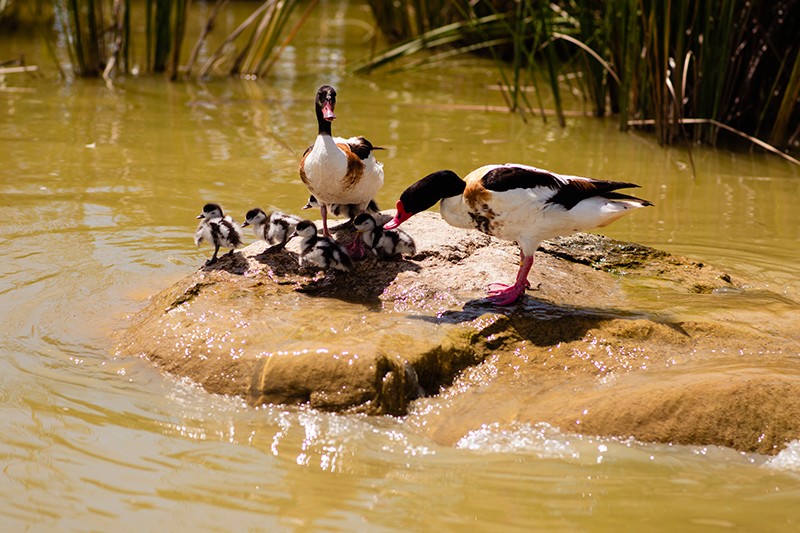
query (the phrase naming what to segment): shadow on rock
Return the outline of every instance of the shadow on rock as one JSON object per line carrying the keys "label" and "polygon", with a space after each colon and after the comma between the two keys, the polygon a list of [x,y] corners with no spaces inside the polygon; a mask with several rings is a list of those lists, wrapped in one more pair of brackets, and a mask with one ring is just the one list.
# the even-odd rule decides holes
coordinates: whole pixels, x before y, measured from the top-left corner
{"label": "shadow on rock", "polygon": [[535,298],[526,295],[512,307],[497,306],[487,299],[475,299],[467,301],[461,310],[448,310],[436,316],[419,315],[409,318],[437,323],[456,324],[472,322],[488,314],[500,315],[509,321],[502,329],[513,328],[521,340],[525,339],[537,346],[551,346],[564,342],[569,342],[582,339],[588,331],[599,328],[606,322],[618,320],[645,320],[668,327],[681,335],[689,336],[680,322],[667,320],[662,317],[655,317],[648,313],[621,309],[564,305]]}
{"label": "shadow on rock", "polygon": [[[310,296],[339,299],[347,302],[364,304],[372,308],[378,308],[382,306],[381,295],[384,291],[401,272],[417,272],[421,269],[416,263],[400,258],[389,261],[369,257],[355,263],[353,271],[348,273],[336,272],[319,273],[309,280],[298,287],[297,291]],[[310,270],[302,268],[301,272]]]}
{"label": "shadow on rock", "polygon": [[[354,262],[354,269],[350,273],[333,270],[324,271],[311,267],[299,267],[299,253],[294,249],[297,243],[290,243],[291,249],[281,245],[268,247],[262,252],[250,257],[260,265],[260,270],[266,271],[273,282],[280,284],[295,284],[295,291],[309,296],[338,299],[346,302],[362,304],[372,308],[381,306],[380,296],[388,285],[402,272],[417,272],[421,269],[418,264],[400,257],[390,260],[379,260],[372,256]],[[246,270],[246,263],[241,273]]]}
{"label": "shadow on rock", "polygon": [[242,252],[235,252],[232,254],[224,254],[218,258],[218,260],[212,264],[205,264],[198,268],[198,270],[203,272],[224,271],[233,274],[241,275],[244,274],[248,267],[248,261]]}

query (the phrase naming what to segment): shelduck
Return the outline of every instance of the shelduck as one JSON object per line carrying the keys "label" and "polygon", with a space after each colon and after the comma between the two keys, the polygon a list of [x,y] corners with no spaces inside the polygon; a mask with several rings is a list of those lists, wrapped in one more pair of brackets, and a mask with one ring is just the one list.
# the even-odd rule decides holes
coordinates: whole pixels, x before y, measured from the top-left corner
{"label": "shelduck", "polygon": [[384,228],[395,228],[410,217],[433,206],[441,200],[440,211],[444,220],[453,226],[478,230],[486,234],[519,243],[521,263],[515,282],[511,285],[496,283],[489,285],[488,299],[499,305],[508,305],[516,302],[529,286],[527,276],[533,264],[534,253],[542,240],[607,225],[637,208],[654,205],[649,201],[614,191],[639,186],[633,183],[609,181],[576,176],[566,176],[520,164],[485,165],[469,173],[463,181],[450,169],[434,172],[408,187],[400,196],[395,217]]}
{"label": "shelduck", "polygon": [[260,208],[254,208],[247,212],[242,227],[252,226],[253,234],[258,238],[265,241],[270,245],[276,248],[282,248],[288,241],[296,226],[302,219],[299,217],[278,211],[274,211],[268,215]]}
{"label": "shelduck", "polygon": [[[363,136],[347,138],[333,137],[331,123],[335,119],[336,91],[332,86],[324,85],[319,88],[315,100],[315,107],[318,126],[318,134],[314,144],[305,151],[299,169],[300,177],[319,204],[323,227],[323,237],[330,237],[327,221],[328,209],[334,204],[343,205],[354,204],[358,212],[365,210],[382,186],[384,179],[383,165],[376,160],[373,152],[376,148]],[[356,240],[348,247],[356,258],[364,254],[360,238]]]}
{"label": "shelduck", "polygon": [[303,220],[297,224],[294,234],[301,237],[299,262],[300,266],[314,265],[325,270],[334,269],[349,272],[353,267],[352,261],[344,249],[331,238],[318,235],[316,225],[311,220]]}
{"label": "shelduck", "polygon": [[406,233],[398,229],[385,229],[378,224],[373,216],[367,213],[363,213],[354,218],[353,224],[363,241],[366,247],[374,253],[381,259],[387,259],[399,255],[414,255],[416,252],[415,244],[412,238]]}
{"label": "shelduck", "polygon": [[218,259],[217,253],[221,247],[230,248],[230,251],[225,255],[230,256],[236,248],[242,246],[242,231],[238,224],[229,216],[224,215],[221,207],[217,204],[213,203],[208,203],[203,208],[203,212],[196,218],[201,220],[197,228],[194,239],[196,247],[203,242],[207,242],[215,246],[214,255],[204,264],[209,265],[216,263]]}

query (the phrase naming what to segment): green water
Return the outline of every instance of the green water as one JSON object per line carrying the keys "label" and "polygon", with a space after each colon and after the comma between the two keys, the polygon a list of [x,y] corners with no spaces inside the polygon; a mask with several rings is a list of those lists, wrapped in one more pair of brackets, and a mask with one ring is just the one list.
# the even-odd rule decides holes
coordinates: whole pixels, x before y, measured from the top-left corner
{"label": "green water", "polygon": [[[571,117],[566,128],[481,109],[502,104],[501,95],[485,86],[497,79],[490,62],[466,61],[456,67],[391,76],[349,77],[343,64],[369,52],[365,7],[323,2],[298,42],[284,56],[273,79],[257,82],[223,80],[200,84],[171,84],[158,79],[120,79],[110,88],[98,81],[61,82],[47,67],[47,56],[28,48],[28,61],[42,64],[44,76],[13,75],[0,81],[0,237],[5,258],[0,264],[0,384],[3,529],[10,530],[409,530],[534,530],[787,531],[800,527],[800,441],[772,458],[724,449],[660,445],[564,434],[545,425],[488,426],[448,448],[426,440],[402,419],[333,415],[300,408],[249,408],[237,399],[212,396],[191,384],[163,374],[145,360],[115,357],[116,334],[151,295],[194,271],[211,253],[192,244],[196,216],[206,201],[219,201],[238,221],[254,205],[299,213],[307,194],[296,174],[299,157],[316,135],[312,98],[319,84],[332,83],[339,91],[335,135],[364,135],[381,147],[387,183],[376,200],[387,209],[407,185],[434,169],[452,168],[461,174],[486,163],[521,162],[565,173],[641,183],[639,194],[657,204],[604,229],[605,234],[696,258],[748,279],[759,290],[751,305],[785,320],[785,300],[800,300],[800,171],[777,157],[694,148],[697,176],[693,178],[685,148],[660,148],[648,134],[619,133],[612,121]],[[0,59],[34,44],[0,39]],[[680,302],[656,301],[652,307],[692,315]]]}

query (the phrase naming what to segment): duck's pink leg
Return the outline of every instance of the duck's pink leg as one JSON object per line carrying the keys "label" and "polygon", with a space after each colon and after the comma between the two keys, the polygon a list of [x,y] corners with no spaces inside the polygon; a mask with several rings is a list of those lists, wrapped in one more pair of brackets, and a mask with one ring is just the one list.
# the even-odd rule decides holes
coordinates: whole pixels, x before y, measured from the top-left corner
{"label": "duck's pink leg", "polygon": [[351,243],[345,246],[347,252],[349,256],[353,259],[359,259],[363,258],[366,254],[366,249],[360,234],[357,234],[355,240]]}
{"label": "duck's pink leg", "polygon": [[322,220],[323,228],[323,237],[331,237],[328,227],[327,222],[327,207],[324,203],[320,203],[320,211]]}
{"label": "duck's pink leg", "polygon": [[[489,300],[498,305],[509,305],[517,301],[520,297],[530,285],[527,279],[528,274],[533,264],[534,256],[524,256],[521,252],[521,262],[514,285],[508,285],[497,283],[490,284],[488,295]],[[503,287],[495,290],[491,287]]]}

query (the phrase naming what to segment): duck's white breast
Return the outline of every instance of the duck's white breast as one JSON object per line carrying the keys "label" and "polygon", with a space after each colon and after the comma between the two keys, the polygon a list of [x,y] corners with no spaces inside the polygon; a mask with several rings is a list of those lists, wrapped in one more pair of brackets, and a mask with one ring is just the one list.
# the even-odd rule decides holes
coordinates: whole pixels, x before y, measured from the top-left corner
{"label": "duck's white breast", "polygon": [[348,164],[346,156],[336,144],[335,139],[328,135],[319,135],[316,139],[315,144],[304,160],[303,170],[316,195],[322,194],[322,190],[326,192],[330,188],[338,186],[342,177],[347,173]]}
{"label": "duck's white breast", "polygon": [[384,178],[383,165],[371,154],[367,159],[359,160],[359,164],[351,166],[348,161],[348,157],[336,143],[346,144],[347,139],[322,135],[317,138],[314,146],[305,159],[304,170],[312,191],[319,201],[329,204],[365,204],[372,200],[382,186]]}

